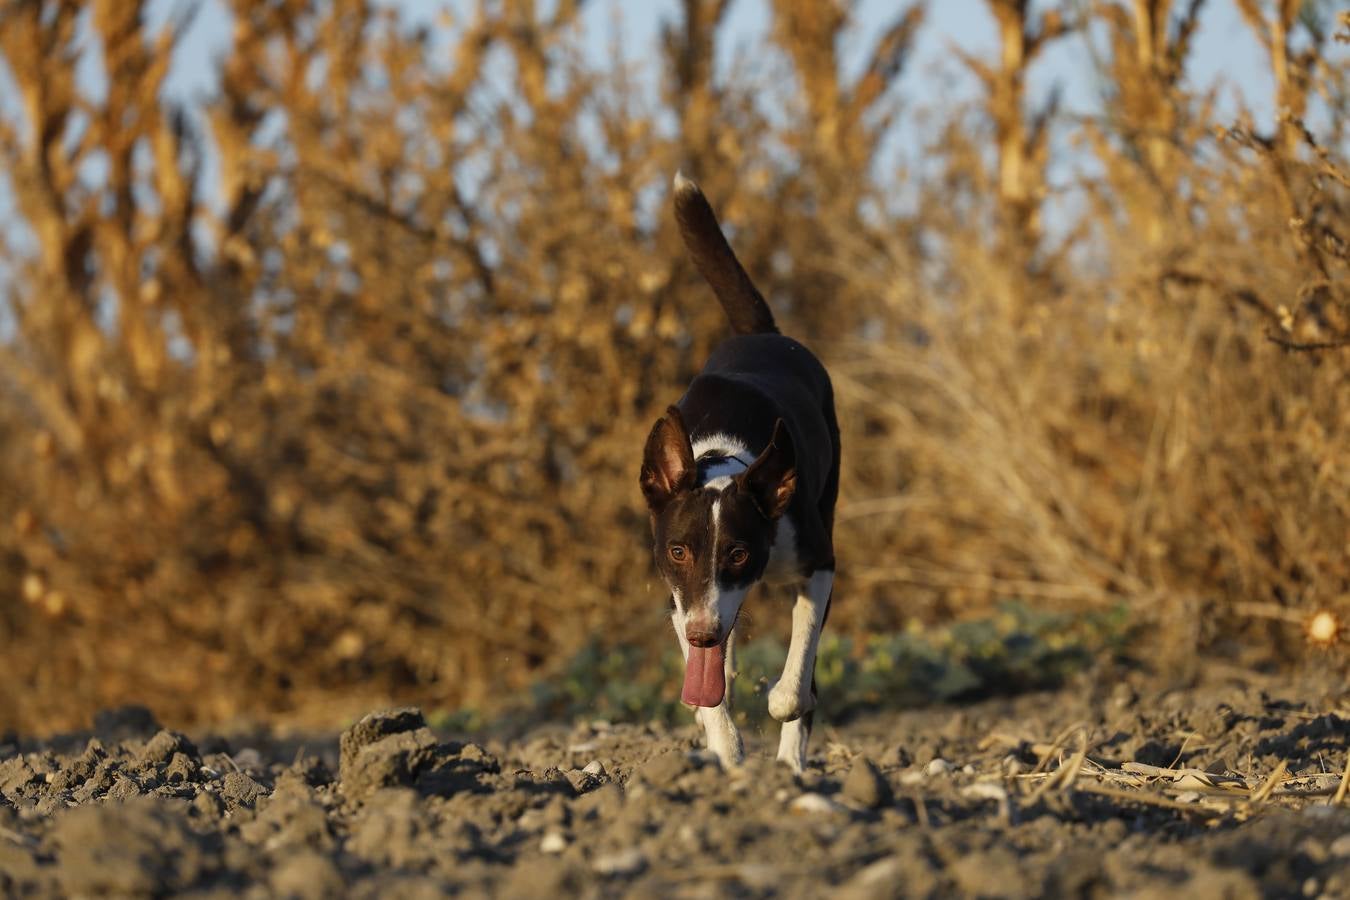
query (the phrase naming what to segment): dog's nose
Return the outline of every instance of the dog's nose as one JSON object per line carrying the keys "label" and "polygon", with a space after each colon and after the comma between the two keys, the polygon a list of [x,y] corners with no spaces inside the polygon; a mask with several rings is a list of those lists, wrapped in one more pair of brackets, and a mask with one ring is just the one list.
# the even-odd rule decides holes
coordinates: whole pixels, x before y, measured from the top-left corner
{"label": "dog's nose", "polygon": [[708,648],[717,645],[718,641],[718,636],[716,632],[711,630],[701,630],[689,629],[686,633],[687,640],[692,646],[702,648]]}

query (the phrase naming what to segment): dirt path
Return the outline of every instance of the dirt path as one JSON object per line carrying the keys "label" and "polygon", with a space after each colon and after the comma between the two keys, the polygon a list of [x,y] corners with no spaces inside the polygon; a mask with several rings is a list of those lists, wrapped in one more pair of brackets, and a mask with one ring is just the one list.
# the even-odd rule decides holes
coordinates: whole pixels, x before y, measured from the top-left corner
{"label": "dirt path", "polygon": [[436,896],[450,891],[515,896],[820,896],[830,887],[849,897],[1187,896],[1191,897],[1350,896],[1350,800],[1331,806],[1350,745],[1350,693],[1330,675],[1255,686],[1218,679],[1186,691],[1084,682],[1059,692],[873,717],[816,733],[809,774],[799,781],[767,761],[773,733],[749,734],[750,763],[729,775],[694,750],[694,730],[631,726],[542,727],[519,741],[472,744],[434,735],[412,711],[372,715],[336,740],[188,738],[162,729],[142,710],[105,714],[90,734],[0,746],[0,895],[40,896],[222,891],[257,896]]}

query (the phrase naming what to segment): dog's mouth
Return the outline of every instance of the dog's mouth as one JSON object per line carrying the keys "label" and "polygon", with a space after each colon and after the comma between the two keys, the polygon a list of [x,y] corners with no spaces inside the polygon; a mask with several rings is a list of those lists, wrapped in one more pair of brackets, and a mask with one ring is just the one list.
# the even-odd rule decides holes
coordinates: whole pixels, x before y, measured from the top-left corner
{"label": "dog's mouth", "polygon": [[686,672],[681,697],[683,703],[699,707],[716,707],[721,703],[725,693],[725,674],[724,669],[725,639],[713,645],[705,647],[690,646],[686,662]]}

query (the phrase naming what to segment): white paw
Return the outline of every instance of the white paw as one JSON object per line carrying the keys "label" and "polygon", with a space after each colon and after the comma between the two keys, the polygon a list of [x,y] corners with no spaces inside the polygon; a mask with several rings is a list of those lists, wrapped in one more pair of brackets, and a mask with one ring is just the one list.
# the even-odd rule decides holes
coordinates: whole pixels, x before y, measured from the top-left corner
{"label": "white paw", "polygon": [[744,759],[744,752],[742,739],[730,716],[722,707],[710,709],[699,709],[696,714],[696,718],[705,729],[706,745],[709,751],[716,755],[723,768],[728,769],[740,765]]}
{"label": "white paw", "polygon": [[801,775],[804,769],[806,761],[806,745],[809,734],[798,720],[783,724],[776,759],[778,763],[787,766],[794,775]]}
{"label": "white paw", "polygon": [[793,722],[814,708],[814,700],[808,687],[788,684],[781,680],[769,691],[768,702],[768,711],[775,720],[782,722]]}
{"label": "white paw", "polygon": [[729,740],[723,740],[710,744],[709,748],[718,758],[724,770],[729,770],[742,764],[744,760],[744,753],[743,744],[739,734],[735,732]]}
{"label": "white paw", "polygon": [[777,762],[786,766],[795,775],[800,775],[803,773],[805,761],[804,755],[799,752],[795,749],[785,749],[780,747],[777,757]]}

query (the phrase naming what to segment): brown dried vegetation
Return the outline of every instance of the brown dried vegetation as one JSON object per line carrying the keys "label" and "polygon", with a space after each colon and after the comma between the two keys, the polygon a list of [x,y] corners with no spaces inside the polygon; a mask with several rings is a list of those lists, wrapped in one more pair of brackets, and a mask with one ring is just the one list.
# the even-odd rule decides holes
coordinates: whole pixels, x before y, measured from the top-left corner
{"label": "brown dried vegetation", "polygon": [[[393,694],[453,705],[526,684],[589,638],[668,644],[648,560],[635,469],[643,431],[726,328],[663,214],[665,185],[677,166],[697,174],[786,329],[819,349],[836,376],[847,457],[838,529],[842,573],[830,627],[856,631],[968,613],[1006,596],[1053,604],[1127,603],[1177,663],[1229,636],[1287,652],[1299,629],[1241,613],[1243,603],[1344,606],[1350,589],[1350,459],[1347,116],[1346,16],[1334,27],[1290,2],[1239,5],[1268,52],[1282,115],[1277,123],[1217,122],[1213,97],[1192,91],[1182,76],[1200,4],[1136,0],[1079,6],[1083,18],[1032,16],[1026,3],[989,0],[1002,38],[999,60],[964,59],[988,89],[983,107],[951,111],[928,149],[933,177],[878,171],[884,135],[912,121],[895,88],[923,18],[918,7],[896,18],[855,80],[843,78],[838,54],[849,4],[774,0],[771,54],[713,78],[727,0],[688,0],[663,32],[656,99],[636,90],[637,66],[592,60],[578,45],[578,3],[486,2],[435,34],[411,32],[361,0],[233,2],[234,41],[213,100],[180,109],[162,91],[176,34],[149,32],[136,0],[10,0],[0,7],[0,52],[19,89],[21,114],[0,120],[0,154],[19,218],[0,232],[0,486],[0,727],[53,728],[85,721],[94,708],[138,698],[171,720],[292,712],[341,693],[353,707]],[[1051,107],[1027,114],[1023,77],[1043,45],[1096,26],[1107,37],[1108,115],[1071,122]],[[1069,229],[1045,228],[1049,128],[1061,128],[1096,165],[1071,188],[1086,203]],[[83,26],[97,39],[107,95],[82,93],[73,76]],[[784,113],[766,115],[764,98],[787,92]],[[1302,120],[1312,104],[1323,112],[1315,139]]]}

